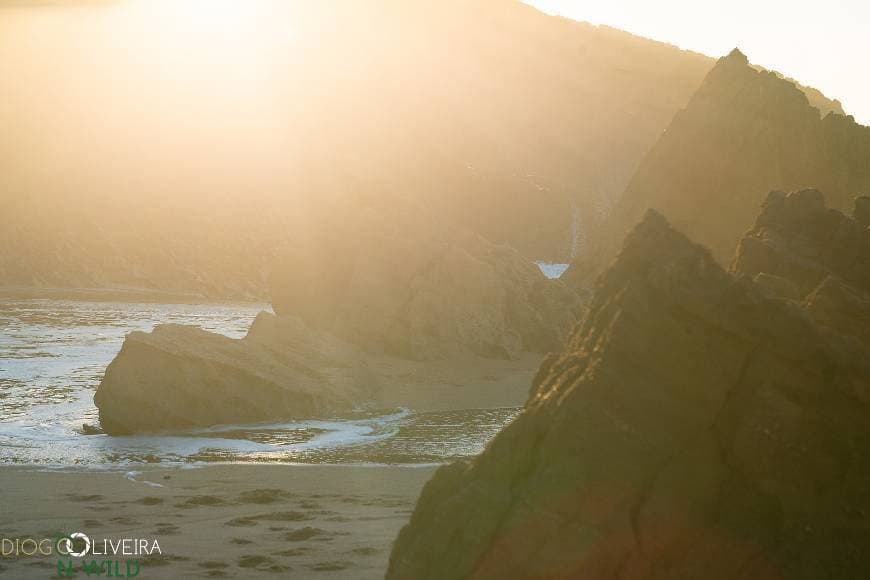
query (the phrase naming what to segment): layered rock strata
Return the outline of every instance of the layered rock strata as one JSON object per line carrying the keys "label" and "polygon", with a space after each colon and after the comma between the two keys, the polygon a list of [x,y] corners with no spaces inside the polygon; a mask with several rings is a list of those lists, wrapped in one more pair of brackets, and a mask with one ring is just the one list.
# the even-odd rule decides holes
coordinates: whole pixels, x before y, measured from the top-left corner
{"label": "layered rock strata", "polygon": [[[867,333],[866,319],[853,318],[853,299],[863,294],[845,275],[827,276],[806,295],[799,277],[782,277],[782,269],[770,274],[793,292],[789,298],[751,279],[752,269],[734,276],[722,268],[708,251],[671,227],[661,215],[650,211],[628,237],[617,259],[599,280],[589,312],[565,348],[545,360],[536,377],[523,413],[495,439],[481,456],[442,467],[424,489],[410,522],[400,533],[391,556],[387,579],[467,578],[676,579],[774,579],[859,578],[870,576],[870,557],[864,547],[870,539],[870,425],[866,394],[870,382],[868,342],[853,337]],[[820,320],[812,305],[833,279],[850,298],[825,300],[832,310],[827,319],[842,318],[855,326],[852,330]],[[772,233],[777,216],[790,215],[774,195],[759,222]],[[788,205],[818,205],[813,193],[784,198]],[[817,217],[840,222],[836,230],[852,231],[841,216],[813,210]],[[816,248],[817,264],[828,264],[824,250]]]}

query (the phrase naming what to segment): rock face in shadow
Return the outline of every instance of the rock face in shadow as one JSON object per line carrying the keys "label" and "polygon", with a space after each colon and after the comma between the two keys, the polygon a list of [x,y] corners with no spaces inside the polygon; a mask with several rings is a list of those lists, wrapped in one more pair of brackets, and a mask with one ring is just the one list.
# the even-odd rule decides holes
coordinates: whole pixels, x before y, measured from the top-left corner
{"label": "rock face in shadow", "polygon": [[580,296],[559,281],[547,279],[535,265],[508,245],[493,244],[474,233],[414,214],[383,214],[370,211],[336,226],[323,228],[318,234],[294,245],[276,267],[272,282],[272,303],[277,314],[299,316],[313,327],[328,331],[363,348],[413,359],[443,358],[471,353],[490,358],[516,358],[523,351],[546,352],[559,347],[580,310]]}
{"label": "rock face in shadow", "polygon": [[870,231],[867,223],[862,223],[862,213],[870,198],[862,197],[856,200],[852,219],[837,210],[827,208],[824,195],[816,190],[804,190],[787,195],[780,192],[772,192],[767,199],[753,229],[742,239],[738,247],[733,266],[735,272],[751,275],[763,273],[787,279],[796,286],[802,297],[816,289],[825,278],[831,276],[864,292],[870,292]]}
{"label": "rock face in shadow", "polygon": [[269,420],[323,416],[350,409],[354,403],[365,399],[373,385],[362,353],[354,347],[326,334],[314,332],[297,319],[260,313],[245,338],[233,339],[189,326],[168,324],[158,326],[150,333],[134,332],[127,336],[120,352],[108,367],[94,398],[100,414],[100,423],[108,434],[148,432],[230,423],[260,422]]}
{"label": "rock face in shadow", "polygon": [[[852,218],[826,207],[824,195],[815,189],[788,194],[773,192],[769,195],[754,228],[740,241],[732,268],[737,273],[754,277],[755,281],[774,295],[800,302],[806,311],[827,335],[839,357],[856,361],[866,376],[870,376],[870,359],[865,350],[870,343],[870,230],[867,223],[862,222],[864,209],[869,201],[865,196],[856,200]],[[870,393],[865,382],[857,381],[855,394],[865,402],[870,402]]]}
{"label": "rock face in shadow", "polygon": [[822,116],[797,86],[769,71],[760,71],[749,64],[746,56],[736,50],[717,62],[684,110],[679,111],[653,148],[648,152],[602,229],[599,244],[578,260],[568,278],[589,280],[604,269],[617,252],[626,233],[650,207],[660,211],[674,226],[710,249],[719,262],[727,264],[741,235],[752,227],[756,210],[770,190],[791,191],[811,187],[824,190],[832,207],[849,212],[857,195],[870,192],[870,128],[856,123],[852,117],[832,112]]}
{"label": "rock face in shadow", "polygon": [[[523,413],[493,440],[482,456],[442,467],[424,489],[410,522],[399,534],[391,558],[387,579],[483,578],[658,579],[780,579],[861,578],[870,576],[870,557],[865,548],[870,538],[870,414],[865,395],[870,382],[868,343],[821,323],[812,312],[812,299],[801,297],[801,281],[772,273],[797,299],[784,298],[746,276],[726,273],[708,251],[671,227],[661,215],[650,211],[628,236],[616,261],[599,280],[589,312],[563,351],[547,358],[539,370]],[[770,219],[787,214],[775,195],[758,221],[774,231]],[[786,198],[784,203],[818,205],[813,193]],[[856,297],[863,293],[844,278],[829,276]],[[849,317],[848,302],[833,303],[838,316]]]}

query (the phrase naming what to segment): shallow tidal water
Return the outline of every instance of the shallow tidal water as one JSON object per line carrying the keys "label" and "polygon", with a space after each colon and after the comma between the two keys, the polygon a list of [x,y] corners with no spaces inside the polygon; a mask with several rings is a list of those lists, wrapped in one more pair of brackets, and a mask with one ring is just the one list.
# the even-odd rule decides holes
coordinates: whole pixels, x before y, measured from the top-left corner
{"label": "shallow tidal water", "polygon": [[106,367],[120,348],[126,333],[136,330],[148,331],[160,323],[191,324],[235,338],[243,336],[256,314],[269,306],[219,304],[205,305],[67,301],[59,300],[0,300],[0,464],[32,464],[56,467],[106,467],[145,464],[188,465],[215,462],[430,464],[478,454],[492,437],[518,414],[519,408],[481,409],[440,412],[418,412],[408,409],[368,409],[324,420],[251,425],[230,425],[161,435],[113,437],[102,434],[84,434],[83,424],[98,425],[98,414],[92,398]]}

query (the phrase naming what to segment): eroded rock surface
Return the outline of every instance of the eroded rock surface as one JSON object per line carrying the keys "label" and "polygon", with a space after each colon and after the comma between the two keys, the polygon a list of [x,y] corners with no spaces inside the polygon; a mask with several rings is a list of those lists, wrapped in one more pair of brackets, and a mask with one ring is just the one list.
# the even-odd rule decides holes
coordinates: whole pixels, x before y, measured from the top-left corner
{"label": "eroded rock surface", "polygon": [[870,292],[870,231],[868,224],[860,222],[867,198],[858,198],[852,218],[827,207],[824,195],[817,190],[810,189],[788,194],[773,191],[768,197],[754,227],[741,241],[738,247],[733,267],[736,272],[751,275],[765,273],[790,280],[805,295],[816,288],[826,277],[833,276],[865,292]]}
{"label": "eroded rock surface", "polygon": [[110,434],[157,431],[229,423],[245,423],[281,419],[322,416],[350,409],[354,403],[365,399],[373,385],[362,353],[354,347],[329,335],[312,331],[298,319],[261,313],[245,338],[233,339],[189,326],[169,324],[157,326],[151,333],[134,332],[127,336],[120,352],[109,366],[95,395],[103,429]]}
{"label": "eroded rock surface", "polygon": [[[870,373],[862,361],[870,360],[867,344],[817,320],[797,289],[797,300],[784,298],[746,277],[725,272],[706,249],[691,242],[653,211],[628,236],[617,260],[600,279],[588,314],[562,353],[549,356],[539,370],[523,413],[478,458],[442,467],[425,487],[411,520],[395,542],[387,579],[467,578],[674,579],[780,579],[857,578],[870,577],[870,455],[870,416],[866,396]],[[812,292],[823,292],[825,281],[836,281],[853,296],[862,292],[839,277],[828,276]],[[849,301],[832,301],[835,313],[848,317]],[[794,197],[790,202],[817,204],[811,195]],[[779,279],[797,288],[802,280]]]}
{"label": "eroded rock surface", "polygon": [[[482,404],[517,405],[523,401],[508,374],[524,377],[541,360],[528,355],[559,348],[582,309],[582,297],[557,280],[548,280],[534,264],[507,245],[496,245],[469,231],[451,227],[416,212],[376,212],[370,208],[359,215],[345,212],[301,235],[285,250],[273,276],[273,306],[278,316],[260,314],[245,339],[235,340],[190,327],[160,326],[151,333],[132,333],[107,371],[95,397],[104,429],[110,433],[153,431],[194,426],[333,415],[360,403],[436,408],[456,407],[437,399],[446,398]],[[464,391],[478,389],[479,397]],[[502,366],[487,361],[506,361]]]}

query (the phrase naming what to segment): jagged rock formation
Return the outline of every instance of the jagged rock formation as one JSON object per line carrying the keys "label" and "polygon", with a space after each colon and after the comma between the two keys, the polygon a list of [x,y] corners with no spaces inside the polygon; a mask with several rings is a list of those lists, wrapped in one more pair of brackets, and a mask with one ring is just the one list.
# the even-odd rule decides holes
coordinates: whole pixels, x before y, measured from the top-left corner
{"label": "jagged rock formation", "polygon": [[[870,557],[864,547],[870,539],[870,463],[866,451],[870,438],[866,392],[870,382],[868,342],[849,339],[839,328],[820,324],[813,313],[812,298],[802,301],[781,298],[745,275],[733,276],[720,267],[707,249],[692,243],[655,212],[650,212],[629,235],[617,260],[599,280],[590,311],[563,352],[546,358],[533,384],[524,412],[478,458],[442,467],[424,489],[413,516],[396,541],[387,575],[389,580],[438,578],[703,579],[711,580],[858,578],[870,576]],[[816,202],[810,194],[771,199],[755,233],[777,231],[777,239],[784,240],[790,218]],[[813,252],[818,265],[836,257],[817,248]],[[793,240],[780,247],[812,249],[812,242]],[[835,312],[847,319],[850,313],[840,302]],[[837,231],[851,230],[840,215]],[[800,294],[801,276],[789,283]]]}
{"label": "jagged rock formation", "polygon": [[[420,200],[428,211],[477,232],[496,243],[507,242],[531,258],[565,261],[570,246],[572,215],[588,230],[624,189],[639,162],[680,107],[684,106],[713,64],[710,58],[612,29],[546,15],[516,0],[401,2],[392,0],[275,2],[274,25],[293,28],[293,45],[269,53],[268,103],[246,100],[248,82],[237,83],[229,70],[218,82],[199,66],[163,85],[145,71],[164,68],[153,49],[138,54],[127,38],[122,48],[96,41],[123,11],[102,4],[64,12],[64,19],[38,19],[16,10],[29,23],[7,39],[10,60],[27,50],[45,69],[3,62],[17,90],[0,104],[0,217],[0,286],[95,287],[139,287],[225,298],[266,297],[266,272],[288,232],[334,207],[354,207],[361,198],[388,208],[409,195]],[[74,30],[80,39],[78,51],[58,51],[41,40]],[[113,112],[95,124],[93,110]],[[106,73],[124,69],[125,83]],[[78,71],[75,76],[55,74],[55,68]]]}
{"label": "jagged rock formation", "polygon": [[606,267],[628,230],[649,207],[662,212],[677,228],[713,251],[714,256],[724,264],[729,260],[739,239],[752,225],[756,209],[770,190],[794,190],[811,187],[825,191],[833,208],[849,211],[856,196],[870,191],[870,128],[857,124],[852,117],[832,112],[822,117],[796,85],[771,72],[756,70],[736,48],[711,70],[685,109],[679,111],[651,151],[647,154],[602,230],[600,243],[595,252],[581,257],[567,279],[588,279]]}
{"label": "jagged rock formation", "polygon": [[[823,194],[815,189],[787,194],[775,191],[770,194],[754,227],[740,242],[732,268],[735,272],[753,277],[775,295],[801,302],[806,311],[836,345],[836,352],[841,358],[860,361],[863,375],[870,378],[870,359],[865,350],[870,344],[870,230],[862,215],[870,199],[862,196],[856,200],[852,219],[838,211],[827,208]],[[864,382],[854,382],[856,396],[870,403],[870,395]]]}
{"label": "jagged rock formation", "polygon": [[828,276],[832,276],[865,292],[870,292],[870,231],[867,223],[861,223],[861,213],[870,198],[862,197],[856,200],[853,220],[837,210],[827,208],[824,196],[820,191],[811,189],[788,194],[777,192],[770,193],[752,230],[739,243],[733,266],[734,271],[749,275],[764,273],[784,278],[795,284],[802,297],[811,292]]}
{"label": "jagged rock formation", "polygon": [[[461,394],[439,394],[439,385],[448,382],[465,389],[480,388],[481,367],[489,366],[473,357],[528,360],[525,354],[558,348],[582,309],[582,297],[559,281],[547,279],[537,267],[508,246],[491,244],[478,235],[415,214],[369,212],[318,222],[316,232],[297,236],[275,268],[273,306],[279,316],[260,314],[245,339],[235,340],[191,327],[164,325],[150,333],[132,332],[107,370],[95,397],[103,427],[109,433],[156,431],[194,426],[330,415],[351,408],[355,403],[376,401],[393,406],[447,396],[462,400]],[[410,361],[450,358],[445,365],[468,371],[463,375],[425,366],[416,369]],[[396,386],[421,382],[419,397]],[[497,394],[493,400],[520,402]],[[489,378],[500,381],[498,372]]]}
{"label": "jagged rock formation", "polygon": [[294,243],[281,261],[272,280],[272,303],[277,314],[299,316],[312,326],[333,333],[368,350],[382,351],[413,359],[433,359],[472,353],[483,357],[514,358],[524,351],[547,352],[559,347],[581,309],[581,297],[558,280],[548,280],[534,264],[507,245],[494,245],[477,234],[413,213],[376,213],[370,210],[341,224],[319,224],[316,234]]}
{"label": "jagged rock formation", "polygon": [[369,397],[374,385],[362,353],[354,347],[323,333],[313,332],[297,319],[260,313],[245,338],[233,339],[189,326],[169,324],[157,326],[151,333],[133,332],[127,336],[120,352],[108,367],[94,398],[100,413],[100,425],[109,434],[148,432],[221,424],[260,422],[269,420],[323,416],[350,409],[353,404]]}

